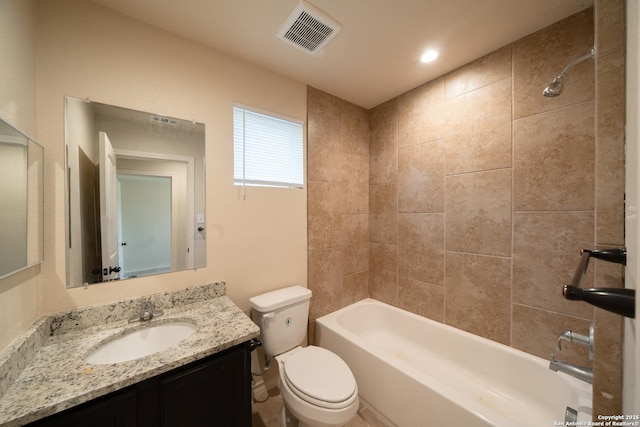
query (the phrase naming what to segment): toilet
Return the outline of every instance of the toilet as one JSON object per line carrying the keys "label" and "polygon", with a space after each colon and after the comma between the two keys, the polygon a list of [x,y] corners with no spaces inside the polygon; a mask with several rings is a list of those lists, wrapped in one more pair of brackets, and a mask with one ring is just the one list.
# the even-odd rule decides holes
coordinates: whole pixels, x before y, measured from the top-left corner
{"label": "toilet", "polygon": [[[357,384],[351,371],[345,362],[333,352],[317,346],[301,347],[306,333],[311,294],[309,289],[299,286],[292,286],[249,298],[253,319],[260,328],[262,345],[265,355],[274,356],[278,364],[280,380],[279,385],[284,404],[282,420],[282,426],[291,426],[297,423],[299,427],[311,426],[318,427],[337,427],[344,426],[356,415],[359,405]],[[295,418],[289,422],[290,414]]]}

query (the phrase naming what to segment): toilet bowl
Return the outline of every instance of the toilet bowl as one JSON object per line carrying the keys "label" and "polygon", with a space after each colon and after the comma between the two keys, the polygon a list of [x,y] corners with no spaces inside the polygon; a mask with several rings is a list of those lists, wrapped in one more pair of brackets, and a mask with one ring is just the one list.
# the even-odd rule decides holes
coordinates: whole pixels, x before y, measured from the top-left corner
{"label": "toilet bowl", "polygon": [[[345,425],[356,415],[359,405],[357,384],[351,370],[341,358],[329,350],[315,346],[302,347],[307,329],[311,291],[301,286],[293,286],[253,297],[249,299],[252,317],[261,329],[262,349],[266,355],[275,357],[279,370],[279,386],[284,403],[282,425],[288,427],[296,424],[300,427],[340,427]],[[287,422],[288,414],[293,416],[292,424]]]}
{"label": "toilet bowl", "polygon": [[337,427],[344,426],[356,415],[359,403],[357,385],[351,372],[345,362],[336,355],[328,350],[315,346],[299,347],[275,357],[280,371],[280,392],[287,408],[299,422],[299,427],[307,426],[322,427]]}

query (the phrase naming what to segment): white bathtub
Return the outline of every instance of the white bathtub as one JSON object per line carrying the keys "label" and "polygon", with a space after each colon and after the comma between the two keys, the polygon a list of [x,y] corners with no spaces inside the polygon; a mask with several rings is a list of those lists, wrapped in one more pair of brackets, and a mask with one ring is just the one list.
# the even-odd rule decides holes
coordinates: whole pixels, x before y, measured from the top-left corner
{"label": "white bathtub", "polygon": [[368,298],[316,320],[317,344],[334,352],[344,359],[354,373],[362,399],[391,422],[400,427],[421,426],[479,427],[483,426],[508,427],[514,426],[551,427],[564,421],[566,407],[570,406],[578,411],[578,421],[591,421],[592,386],[587,383],[548,369],[548,361],[480,337]]}

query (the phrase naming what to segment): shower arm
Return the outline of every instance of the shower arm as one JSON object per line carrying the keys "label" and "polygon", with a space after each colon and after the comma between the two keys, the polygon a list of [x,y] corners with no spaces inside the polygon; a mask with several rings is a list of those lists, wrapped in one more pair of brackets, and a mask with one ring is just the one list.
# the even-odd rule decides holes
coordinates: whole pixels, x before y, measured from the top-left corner
{"label": "shower arm", "polygon": [[590,51],[586,54],[578,58],[566,66],[561,72],[552,82],[556,82],[563,79],[567,74],[571,68],[572,68],[576,65],[588,59],[591,59],[595,57],[595,48],[592,47]]}

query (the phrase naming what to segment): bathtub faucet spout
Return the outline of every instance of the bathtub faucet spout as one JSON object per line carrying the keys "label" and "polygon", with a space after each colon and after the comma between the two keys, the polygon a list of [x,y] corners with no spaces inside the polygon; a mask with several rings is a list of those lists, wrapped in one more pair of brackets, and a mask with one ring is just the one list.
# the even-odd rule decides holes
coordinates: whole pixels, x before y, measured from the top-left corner
{"label": "bathtub faucet spout", "polygon": [[560,371],[565,373],[576,378],[584,381],[590,384],[594,383],[593,382],[593,372],[591,368],[584,367],[568,362],[558,361],[555,356],[555,354],[551,354],[552,358],[549,365],[549,369],[556,372]]}

